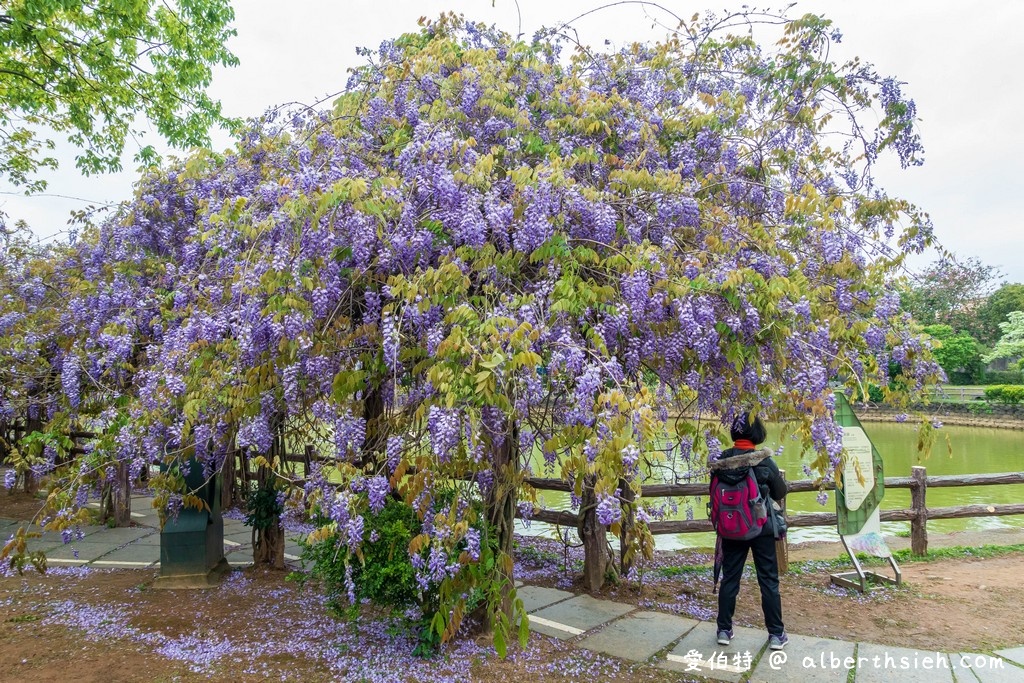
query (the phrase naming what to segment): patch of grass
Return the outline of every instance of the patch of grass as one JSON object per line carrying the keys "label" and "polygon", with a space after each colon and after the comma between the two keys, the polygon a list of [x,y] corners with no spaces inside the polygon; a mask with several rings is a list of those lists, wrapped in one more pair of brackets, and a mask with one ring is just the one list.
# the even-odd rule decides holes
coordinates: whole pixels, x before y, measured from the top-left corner
{"label": "patch of grass", "polygon": [[26,614],[13,617],[6,620],[7,623],[26,623],[38,621],[41,617],[39,615],[31,614]]}
{"label": "patch of grass", "polygon": [[925,562],[946,559],[953,559],[974,558],[981,559],[999,557],[1024,552],[1024,544],[1004,545],[993,545],[989,544],[975,547],[963,546],[955,546],[930,549],[926,557],[913,557],[909,549],[898,550],[893,553],[896,560],[903,563],[916,562]]}
{"label": "patch of grass", "polygon": [[[893,552],[894,558],[901,564],[936,561],[946,559],[960,559],[971,558],[982,559],[998,557],[1024,552],[1024,544],[1012,545],[986,545],[974,547],[966,546],[955,546],[930,549],[926,557],[913,556],[910,549],[902,549]],[[792,563],[789,567],[789,573],[798,575],[815,573],[848,567],[850,562],[846,556],[827,560],[814,560]],[[860,553],[855,556],[865,567],[888,566],[888,561],[884,558],[879,558]]]}

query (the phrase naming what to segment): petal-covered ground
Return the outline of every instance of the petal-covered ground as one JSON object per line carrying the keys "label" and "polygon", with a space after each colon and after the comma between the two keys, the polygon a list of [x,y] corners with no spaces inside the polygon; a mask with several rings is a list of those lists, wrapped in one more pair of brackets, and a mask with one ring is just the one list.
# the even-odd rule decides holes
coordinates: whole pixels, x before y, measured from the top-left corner
{"label": "petal-covered ground", "polygon": [[668,681],[667,673],[598,655],[542,636],[533,636],[525,650],[513,650],[506,660],[500,660],[486,639],[468,634],[431,660],[414,657],[415,637],[400,621],[364,607],[356,618],[329,614],[322,594],[310,585],[301,589],[279,572],[243,571],[230,573],[218,587],[204,591],[152,590],[153,571],[56,568],[41,576],[30,574],[0,578],[0,679],[23,681],[67,680],[70,670],[78,681],[161,681],[205,679],[243,681],[476,681]]}

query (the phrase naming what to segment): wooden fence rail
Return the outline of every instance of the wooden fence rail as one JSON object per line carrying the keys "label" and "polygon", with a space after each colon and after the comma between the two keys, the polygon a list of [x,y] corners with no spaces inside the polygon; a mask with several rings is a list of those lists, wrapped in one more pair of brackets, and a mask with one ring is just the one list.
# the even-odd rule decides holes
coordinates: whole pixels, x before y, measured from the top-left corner
{"label": "wooden fence rail", "polygon": [[[983,474],[927,476],[925,466],[913,466],[911,477],[891,477],[884,480],[885,488],[910,488],[912,503],[910,508],[880,511],[880,521],[911,521],[911,550],[914,555],[922,556],[927,553],[927,520],[1013,515],[1024,515],[1024,503],[998,504],[975,504],[928,509],[926,501],[927,488],[1024,484],[1024,472]],[[708,482],[677,484],[650,484],[641,487],[640,498],[701,497],[708,495]],[[250,466],[243,454],[236,452],[226,477],[223,505],[230,506],[234,497],[249,490]],[[709,532],[713,530],[708,519],[654,521],[647,524],[652,535]],[[838,522],[835,512],[813,512],[786,516],[789,528],[833,526]],[[529,515],[531,520],[572,528],[578,527],[579,517],[576,513],[553,510],[538,510]],[[568,493],[573,490],[569,483],[560,479],[544,478],[528,478],[524,483],[538,490]],[[309,446],[300,454],[285,454],[282,459],[289,464],[303,464],[306,471],[317,458],[313,447]],[[816,492],[820,487],[812,480],[789,481],[788,493]],[[6,436],[15,436],[25,428],[18,424],[7,423],[2,425]],[[96,437],[93,433],[81,431],[69,434],[74,439],[88,439]],[[783,546],[779,555],[784,558],[788,550]],[[626,524],[632,517],[627,514],[622,518]],[[77,446],[72,450],[82,450]]]}
{"label": "wooden fence rail", "polygon": [[[910,508],[880,511],[880,521],[911,521],[911,554],[922,556],[927,554],[927,520],[932,519],[946,519],[1024,514],[1024,503],[986,505],[975,504],[928,509],[926,502],[927,488],[1024,484],[1024,472],[960,475],[927,476],[925,466],[915,466],[911,477],[884,478],[885,488],[907,488],[911,490],[912,504]],[[708,483],[646,485],[641,487],[641,498],[674,497],[695,497],[708,495]],[[710,520],[704,519],[652,521],[648,525],[652,534],[696,533],[713,531]],[[789,528],[832,526],[837,525],[837,515],[833,511],[786,515]],[[532,520],[576,529],[578,521],[577,513],[552,510],[538,510],[529,515]],[[573,488],[566,482],[558,479],[530,478],[525,482],[537,490],[568,492]],[[819,486],[811,480],[789,482],[788,493],[819,491]]]}

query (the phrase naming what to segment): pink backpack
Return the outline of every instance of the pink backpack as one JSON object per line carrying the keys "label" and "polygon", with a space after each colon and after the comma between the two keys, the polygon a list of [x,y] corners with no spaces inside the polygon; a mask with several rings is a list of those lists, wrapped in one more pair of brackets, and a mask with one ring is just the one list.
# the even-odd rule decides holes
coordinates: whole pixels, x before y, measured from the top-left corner
{"label": "pink backpack", "polygon": [[729,484],[720,480],[718,474],[712,474],[710,489],[709,515],[713,526],[722,538],[734,540],[750,540],[760,535],[768,517],[768,509],[752,469],[748,466],[746,477],[737,484]]}

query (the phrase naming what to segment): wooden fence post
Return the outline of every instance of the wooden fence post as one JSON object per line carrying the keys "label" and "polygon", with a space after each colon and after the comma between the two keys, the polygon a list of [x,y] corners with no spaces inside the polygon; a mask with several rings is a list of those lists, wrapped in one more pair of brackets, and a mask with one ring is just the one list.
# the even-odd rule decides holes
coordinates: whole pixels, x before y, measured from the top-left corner
{"label": "wooden fence post", "polygon": [[927,555],[928,540],[927,535],[927,523],[928,513],[926,505],[926,495],[927,481],[926,468],[922,466],[913,466],[911,477],[913,481],[911,488],[912,508],[914,512],[914,516],[911,521],[911,551],[914,556],[922,557]]}
{"label": "wooden fence post", "polygon": [[[780,575],[788,572],[788,535],[776,540],[776,548],[778,571]],[[786,499],[785,495],[779,503],[781,510],[781,514],[784,519],[787,517],[786,508]],[[780,468],[780,474],[784,482],[786,478],[785,470]]]}

